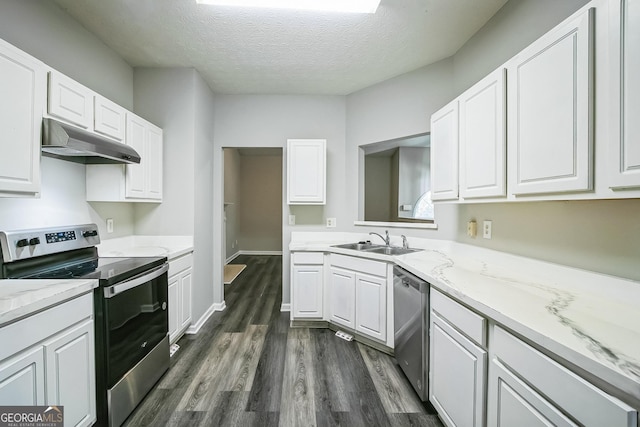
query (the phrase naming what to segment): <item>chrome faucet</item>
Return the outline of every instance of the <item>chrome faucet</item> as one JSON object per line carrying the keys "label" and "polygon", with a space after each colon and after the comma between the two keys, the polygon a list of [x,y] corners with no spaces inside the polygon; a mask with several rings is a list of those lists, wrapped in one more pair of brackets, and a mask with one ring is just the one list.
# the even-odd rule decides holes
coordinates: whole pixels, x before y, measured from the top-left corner
{"label": "chrome faucet", "polygon": [[404,249],[409,249],[409,244],[407,239],[405,235],[401,235],[403,246]]}
{"label": "chrome faucet", "polygon": [[376,235],[382,239],[387,247],[390,247],[390,237],[387,229],[385,232],[386,237],[383,237],[383,236],[379,234],[374,232],[370,232],[369,235]]}

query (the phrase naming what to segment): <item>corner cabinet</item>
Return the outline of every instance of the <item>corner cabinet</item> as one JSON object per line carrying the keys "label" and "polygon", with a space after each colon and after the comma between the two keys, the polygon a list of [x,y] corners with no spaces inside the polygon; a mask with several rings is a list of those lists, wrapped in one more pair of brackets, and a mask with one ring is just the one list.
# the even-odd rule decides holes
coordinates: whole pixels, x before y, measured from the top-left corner
{"label": "corner cabinet", "polygon": [[617,189],[640,187],[640,120],[640,58],[638,54],[640,50],[640,1],[636,0],[611,0],[612,31],[616,36],[612,37],[611,54],[611,83],[610,92],[615,102],[611,104],[610,115],[612,130],[608,163],[610,188]]}
{"label": "corner cabinet", "polygon": [[289,139],[287,142],[287,203],[291,205],[324,205],[326,202],[326,140],[322,139]]}
{"label": "corner cabinet", "polygon": [[163,187],[163,130],[132,113],[127,113],[126,126],[126,144],[132,146],[141,156],[141,164],[113,165],[86,165],[86,182],[87,201],[138,202],[148,202],[157,203],[162,201]]}
{"label": "corner cabinet", "polygon": [[292,292],[291,299],[292,303],[291,312],[292,319],[315,319],[320,320],[323,318],[324,258],[324,254],[320,252],[300,252],[291,254],[291,272]]}
{"label": "corner cabinet", "polygon": [[190,253],[169,261],[168,284],[168,308],[169,330],[169,340],[171,344],[175,343],[185,332],[191,324],[192,318],[192,291],[193,255]]}
{"label": "corner cabinet", "polygon": [[450,427],[485,427],[485,398],[487,361],[486,340],[486,319],[478,315],[440,293],[432,288],[431,293],[429,364],[429,399],[439,414],[444,424]]}
{"label": "corner cabinet", "polygon": [[20,197],[37,195],[40,190],[40,153],[41,129],[46,89],[46,72],[44,64],[0,39],[0,94],[0,126],[2,130],[0,137],[0,197]]}
{"label": "corner cabinet", "polygon": [[[6,326],[0,328],[0,342],[5,343],[0,350],[0,402],[4,405],[64,405],[65,425],[80,426],[91,426],[96,420],[95,367],[93,305],[93,294],[89,293],[45,310]],[[30,331],[29,335],[23,332]]]}
{"label": "corner cabinet", "polygon": [[508,129],[509,181],[510,192],[517,196],[537,194],[588,191],[593,189],[593,135],[594,23],[595,9],[590,8],[555,28],[514,57],[508,64]]}
{"label": "corner cabinet", "polygon": [[431,116],[431,122],[431,197],[434,201],[457,200],[459,188],[458,173],[459,123],[459,111],[458,100],[456,99]]}

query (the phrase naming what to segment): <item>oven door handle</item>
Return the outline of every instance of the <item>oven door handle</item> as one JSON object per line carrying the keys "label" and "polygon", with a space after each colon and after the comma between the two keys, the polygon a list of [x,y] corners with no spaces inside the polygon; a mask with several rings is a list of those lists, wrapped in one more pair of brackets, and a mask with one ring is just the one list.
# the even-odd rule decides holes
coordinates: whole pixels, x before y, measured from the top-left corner
{"label": "oven door handle", "polygon": [[111,298],[119,294],[127,291],[131,289],[144,284],[158,277],[167,272],[170,264],[166,263],[161,266],[142,276],[134,278],[116,285],[110,287],[104,288],[104,294],[105,298]]}

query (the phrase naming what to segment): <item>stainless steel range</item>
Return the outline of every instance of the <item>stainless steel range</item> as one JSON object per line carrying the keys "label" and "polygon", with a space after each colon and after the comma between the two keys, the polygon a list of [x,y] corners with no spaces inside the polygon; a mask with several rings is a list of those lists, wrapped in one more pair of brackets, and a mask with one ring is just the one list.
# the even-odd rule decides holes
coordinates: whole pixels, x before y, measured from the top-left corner
{"label": "stainless steel range", "polygon": [[0,278],[24,279],[93,278],[99,280],[99,287],[94,290],[94,306],[96,345],[97,425],[113,427],[121,425],[153,386],[169,367],[168,318],[167,314],[168,292],[168,265],[166,257],[120,258],[110,258],[98,257],[96,245],[101,243],[96,224],[83,225],[0,232]]}

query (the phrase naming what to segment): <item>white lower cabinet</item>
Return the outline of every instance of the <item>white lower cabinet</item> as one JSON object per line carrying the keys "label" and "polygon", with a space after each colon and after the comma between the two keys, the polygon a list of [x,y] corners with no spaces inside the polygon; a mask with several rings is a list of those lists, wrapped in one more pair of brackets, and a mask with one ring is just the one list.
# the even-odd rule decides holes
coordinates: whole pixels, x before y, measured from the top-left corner
{"label": "white lower cabinet", "polygon": [[444,424],[450,427],[477,427],[485,425],[485,401],[486,379],[487,351],[480,346],[484,336],[483,332],[480,342],[475,342],[471,339],[479,327],[484,333],[486,320],[432,289],[431,294],[430,330],[429,401],[433,404]]}
{"label": "white lower cabinet", "polygon": [[169,337],[170,343],[175,343],[184,333],[191,323],[192,319],[192,285],[193,255],[189,253],[169,262],[168,295],[168,299]]}
{"label": "white lower cabinet", "polygon": [[0,351],[0,405],[63,405],[65,426],[91,426],[96,420],[95,367],[95,357],[93,303],[92,293],[89,293],[6,326],[0,328],[0,342],[4,343]]}
{"label": "white lower cabinet", "polygon": [[383,342],[387,342],[387,297],[389,277],[386,263],[355,257],[332,254],[329,283],[329,321],[349,328],[368,338]]}
{"label": "white lower cabinet", "polygon": [[323,313],[324,253],[292,253],[292,268],[291,272],[292,282],[292,308],[291,313],[292,319],[323,319]]}
{"label": "white lower cabinet", "polygon": [[636,427],[638,420],[636,410],[590,383],[498,326],[494,326],[490,345],[491,353],[491,361],[489,369],[488,402],[488,425],[564,426],[585,425],[583,426]]}

